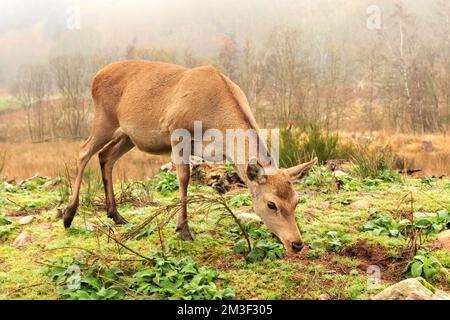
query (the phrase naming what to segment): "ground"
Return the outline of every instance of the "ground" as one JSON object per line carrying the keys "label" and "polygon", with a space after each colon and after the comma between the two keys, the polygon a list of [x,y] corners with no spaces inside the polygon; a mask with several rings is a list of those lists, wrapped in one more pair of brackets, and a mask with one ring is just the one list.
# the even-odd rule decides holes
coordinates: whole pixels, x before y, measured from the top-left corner
{"label": "ground", "polygon": [[[410,246],[408,234],[395,234],[401,227],[387,227],[391,235],[363,228],[366,223],[384,214],[399,222],[413,212],[435,213],[450,209],[450,180],[446,178],[412,179],[404,176],[393,180],[347,178],[340,191],[323,172],[318,170],[296,186],[301,199],[296,211],[297,221],[307,246],[299,255],[285,257],[280,251],[280,244],[260,225],[254,223],[245,225],[255,251],[246,260],[245,253],[246,247],[239,228],[229,213],[210,204],[193,203],[189,206],[190,224],[195,240],[191,242],[181,241],[175,231],[175,219],[161,216],[148,225],[144,231],[126,240],[122,237],[163,207],[177,202],[178,194],[163,177],[152,181],[116,185],[119,212],[130,221],[130,226],[113,227],[102,208],[103,197],[99,178],[88,178],[82,189],[81,206],[71,229],[65,230],[58,214],[64,206],[69,189],[63,178],[36,178],[16,184],[0,183],[0,216],[12,223],[0,226],[0,299],[57,299],[68,298],[60,291],[67,283],[55,281],[55,265],[69,258],[89,260],[92,265],[99,265],[106,259],[110,265],[135,272],[148,268],[138,257],[104,234],[110,232],[128,248],[146,257],[154,256],[154,252],[164,252],[164,259],[169,256],[177,261],[189,256],[197,267],[206,266],[222,276],[214,280],[218,287],[230,289],[236,299],[368,299],[389,285],[410,276],[410,271],[404,271],[412,257],[408,255]],[[437,259],[441,265],[440,270],[427,280],[435,287],[449,291],[450,252],[438,245],[437,232],[422,233],[420,250]],[[225,195],[232,212],[251,211],[251,203],[244,189],[237,189]],[[219,197],[212,187],[190,186],[189,193],[213,198]],[[32,237],[21,246],[14,242],[24,230]],[[379,274],[382,282],[373,284],[370,277],[373,267]],[[20,225],[20,219],[31,214],[35,217],[30,224]],[[167,224],[160,229],[156,227],[156,221]],[[105,297],[104,291],[99,291],[97,296]],[[316,179],[319,171],[324,181]],[[137,298],[129,293],[124,298]],[[165,297],[170,297],[170,293],[165,292]],[[106,223],[109,227],[98,227]]]}

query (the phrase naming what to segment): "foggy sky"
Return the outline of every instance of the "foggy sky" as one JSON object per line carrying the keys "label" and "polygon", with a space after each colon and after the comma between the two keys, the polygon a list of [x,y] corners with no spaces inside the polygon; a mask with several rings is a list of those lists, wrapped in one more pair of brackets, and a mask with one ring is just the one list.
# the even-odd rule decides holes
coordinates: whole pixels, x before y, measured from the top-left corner
{"label": "foggy sky", "polygon": [[[125,46],[135,41],[137,45],[158,46],[177,49],[189,49],[198,54],[207,55],[216,51],[224,35],[234,36],[238,42],[249,39],[262,43],[274,26],[285,24],[298,26],[304,31],[305,36],[330,41],[352,41],[356,36],[365,37],[366,8],[369,4],[378,3],[386,16],[394,1],[390,0],[369,1],[363,0],[149,0],[80,0],[76,1],[64,0],[0,0],[0,82],[11,77],[20,65],[44,62],[49,56],[59,53],[86,52],[104,50],[123,50]],[[426,23],[431,11],[430,1],[423,0],[415,1],[406,1],[408,10],[416,14]],[[67,24],[68,10],[72,7],[80,8],[80,29],[69,29]]]}

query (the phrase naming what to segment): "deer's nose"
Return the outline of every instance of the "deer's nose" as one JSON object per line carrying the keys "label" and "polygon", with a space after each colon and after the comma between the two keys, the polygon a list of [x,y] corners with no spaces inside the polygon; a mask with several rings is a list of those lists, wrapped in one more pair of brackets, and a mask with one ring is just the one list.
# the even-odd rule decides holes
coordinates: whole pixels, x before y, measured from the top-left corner
{"label": "deer's nose", "polygon": [[302,249],[304,245],[302,241],[298,242],[292,242],[292,249],[296,252],[300,252]]}

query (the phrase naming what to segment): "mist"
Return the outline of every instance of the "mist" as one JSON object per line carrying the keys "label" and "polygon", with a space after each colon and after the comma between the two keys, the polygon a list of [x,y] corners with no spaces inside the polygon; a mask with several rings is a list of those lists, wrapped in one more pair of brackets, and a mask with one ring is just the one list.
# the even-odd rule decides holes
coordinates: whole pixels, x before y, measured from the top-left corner
{"label": "mist", "polygon": [[[366,10],[372,1],[338,0],[248,0],[244,1],[234,0],[165,0],[139,1],[111,0],[81,1],[55,0],[25,1],[0,0],[0,81],[5,85],[9,84],[14,77],[20,65],[42,63],[54,54],[83,53],[107,51],[122,52],[126,46],[132,43],[138,46],[156,46],[180,51],[187,50],[203,56],[215,53],[218,49],[224,36],[232,36],[238,43],[249,39],[258,44],[264,43],[274,27],[281,25],[292,25],[302,30],[304,37],[319,46],[324,44],[343,45],[350,54],[352,46],[357,45],[359,40],[369,37],[373,30],[369,30],[366,26],[367,15]],[[419,34],[428,34],[430,27],[439,12],[435,6],[438,1],[421,1],[405,1],[408,12],[419,22]],[[382,19],[388,20],[394,7],[394,1],[376,1],[382,11]],[[70,17],[79,13],[79,25],[70,26]],[[389,32],[388,24],[384,24],[384,31]]]}

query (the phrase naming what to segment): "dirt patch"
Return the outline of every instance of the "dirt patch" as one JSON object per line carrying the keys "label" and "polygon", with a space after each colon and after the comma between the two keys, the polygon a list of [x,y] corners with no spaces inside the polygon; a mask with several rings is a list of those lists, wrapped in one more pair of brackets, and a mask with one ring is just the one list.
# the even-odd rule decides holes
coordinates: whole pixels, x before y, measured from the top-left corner
{"label": "dirt patch", "polygon": [[374,244],[371,244],[364,240],[362,240],[349,247],[345,248],[342,253],[344,255],[352,258],[356,258],[361,261],[360,270],[366,270],[370,265],[375,265],[381,268],[382,276],[384,280],[388,280],[397,281],[402,275],[404,267],[404,263],[402,257],[393,257],[388,254],[380,247]]}
{"label": "dirt patch", "polygon": [[33,209],[22,209],[14,211],[6,212],[5,215],[11,217],[20,217],[32,215],[39,215],[42,211],[46,211],[52,208],[51,206],[47,206],[49,207],[45,207]]}
{"label": "dirt patch", "polygon": [[367,241],[363,240],[364,241],[359,241],[352,246],[347,248],[343,250],[344,255],[355,258],[361,259],[368,262],[375,264],[381,263],[385,261],[391,257],[378,246],[373,244],[369,244]]}

